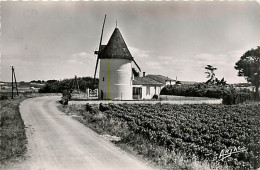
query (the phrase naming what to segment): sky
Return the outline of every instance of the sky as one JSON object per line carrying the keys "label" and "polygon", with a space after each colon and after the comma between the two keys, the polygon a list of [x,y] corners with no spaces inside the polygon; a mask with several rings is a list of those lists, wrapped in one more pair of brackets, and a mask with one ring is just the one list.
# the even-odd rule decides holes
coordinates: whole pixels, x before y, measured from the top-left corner
{"label": "sky", "polygon": [[17,2],[1,2],[1,46],[0,75],[1,81],[11,81],[11,71],[10,66],[14,65],[17,81],[46,80],[55,79],[60,80],[66,78],[89,76],[93,77],[96,59],[94,52],[98,48],[104,15],[107,14],[102,45],[106,44],[116,26],[116,20],[119,29],[132,55],[142,70],[149,74],[158,74],[184,81],[194,81],[201,82],[206,81],[205,66],[209,64],[217,68],[215,73],[217,78],[225,78],[228,83],[237,83],[246,82],[243,77],[238,77],[234,65],[245,52],[260,45],[260,5],[255,1],[215,1],[205,2],[196,1],[146,2]]}

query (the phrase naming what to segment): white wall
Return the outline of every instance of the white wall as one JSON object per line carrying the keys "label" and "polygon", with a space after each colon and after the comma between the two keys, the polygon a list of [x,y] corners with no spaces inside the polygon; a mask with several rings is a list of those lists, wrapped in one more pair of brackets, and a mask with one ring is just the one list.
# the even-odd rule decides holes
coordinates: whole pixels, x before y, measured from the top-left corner
{"label": "white wall", "polygon": [[[132,75],[132,65],[130,60],[122,59],[100,59],[100,63],[99,82],[99,99],[101,99],[101,89],[103,92],[103,99],[121,100],[131,100],[132,98],[132,79],[131,81]],[[103,82],[103,78],[104,76],[104,80]]]}
{"label": "white wall", "polygon": [[[152,99],[153,95],[155,94],[159,96],[160,92],[162,88],[163,87],[157,86],[156,85],[156,90],[154,85],[143,85],[142,88],[142,98],[145,99]],[[150,90],[150,94],[147,94],[147,88],[151,89]]]}

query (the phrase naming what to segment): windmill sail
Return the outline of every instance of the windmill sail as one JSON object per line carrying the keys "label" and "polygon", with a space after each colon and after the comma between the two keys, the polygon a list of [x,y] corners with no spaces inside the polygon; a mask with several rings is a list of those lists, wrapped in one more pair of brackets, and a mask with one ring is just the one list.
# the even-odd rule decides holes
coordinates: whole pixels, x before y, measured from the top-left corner
{"label": "windmill sail", "polygon": [[134,64],[136,65],[140,72],[141,72],[141,69],[134,59],[133,60]]}
{"label": "windmill sail", "polygon": [[94,88],[96,76],[97,67],[98,67],[99,54],[101,50],[101,45],[103,36],[103,32],[106,18],[106,15],[105,15],[103,24],[102,29],[101,36],[100,40],[99,47],[98,51],[95,51],[95,54],[97,54],[97,58],[96,63],[94,76],[93,85],[93,90]]}

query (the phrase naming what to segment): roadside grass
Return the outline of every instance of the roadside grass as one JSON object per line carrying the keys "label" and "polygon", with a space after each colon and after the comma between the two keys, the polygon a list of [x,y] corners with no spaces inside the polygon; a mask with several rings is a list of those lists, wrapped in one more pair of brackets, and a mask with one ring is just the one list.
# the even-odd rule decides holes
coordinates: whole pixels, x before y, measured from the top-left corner
{"label": "roadside grass", "polygon": [[198,161],[196,157],[188,158],[184,154],[171,151],[162,146],[157,145],[157,144],[150,141],[142,135],[133,133],[129,128],[127,122],[115,117],[111,116],[105,112],[99,110],[99,105],[91,105],[87,110],[85,105],[76,105],[74,104],[66,106],[58,105],[58,108],[63,112],[71,116],[101,135],[109,135],[118,137],[122,140],[111,140],[114,144],[129,153],[145,160],[149,163],[161,169],[196,170],[203,170],[218,169],[225,170],[230,169],[230,167],[206,161]]}
{"label": "roadside grass", "polygon": [[0,93],[0,99],[1,97],[0,104],[0,164],[4,164],[6,161],[16,157],[19,156],[23,155],[26,151],[26,143],[27,143],[25,130],[25,126],[20,113],[19,110],[19,106],[22,101],[28,98],[43,96],[46,96],[46,94],[32,93],[22,93],[12,99],[10,93]]}
{"label": "roadside grass", "polygon": [[1,100],[0,121],[0,161],[2,162],[7,159],[21,155],[26,151],[26,139],[25,128],[24,123],[19,112],[19,105],[23,98],[17,98],[19,99],[7,100]]}

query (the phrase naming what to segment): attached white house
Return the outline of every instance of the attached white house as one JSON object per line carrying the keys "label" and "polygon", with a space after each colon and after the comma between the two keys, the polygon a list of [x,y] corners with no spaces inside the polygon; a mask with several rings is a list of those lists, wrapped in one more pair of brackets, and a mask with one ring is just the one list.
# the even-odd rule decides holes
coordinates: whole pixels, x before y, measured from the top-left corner
{"label": "attached white house", "polygon": [[134,77],[133,84],[133,99],[151,99],[154,95],[158,95],[159,96],[161,90],[164,85],[164,84],[161,83],[150,78],[146,76],[144,77]]}
{"label": "attached white house", "polygon": [[159,97],[161,91],[163,87],[164,87],[167,85],[173,85],[177,82],[176,81],[167,77],[160,75],[148,75],[146,76],[144,72],[143,77],[134,77],[133,82],[133,99],[152,99],[153,96],[156,95]]}

